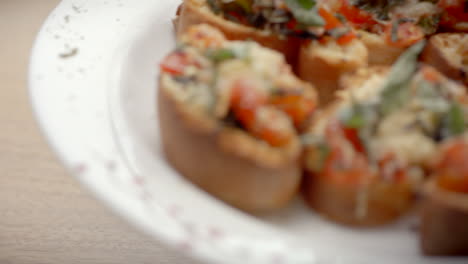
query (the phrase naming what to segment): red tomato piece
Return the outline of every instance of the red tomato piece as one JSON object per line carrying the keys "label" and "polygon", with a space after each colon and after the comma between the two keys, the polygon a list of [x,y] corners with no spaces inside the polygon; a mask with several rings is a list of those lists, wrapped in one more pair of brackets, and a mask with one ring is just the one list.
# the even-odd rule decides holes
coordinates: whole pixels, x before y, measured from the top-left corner
{"label": "red tomato piece", "polygon": [[367,28],[378,23],[374,18],[373,15],[350,4],[348,0],[342,0],[341,5],[339,9],[339,13],[340,13],[350,22],[357,27],[362,28]]}
{"label": "red tomato piece", "polygon": [[438,185],[443,188],[451,191],[464,193],[468,193],[468,143],[460,140],[453,142],[446,147],[442,152],[442,158],[436,163],[435,168],[435,172],[437,179]]}
{"label": "red tomato piece", "polygon": [[182,52],[173,52],[166,57],[160,65],[161,70],[166,73],[173,75],[181,75],[185,72],[186,67],[193,63],[193,62],[186,53]]}
{"label": "red tomato piece", "polygon": [[304,120],[305,120],[314,112],[316,105],[314,98],[307,98],[301,95],[291,94],[293,95],[277,96],[273,97],[270,101],[271,104],[277,107],[286,113],[293,121],[296,126],[300,126]]}
{"label": "red tomato piece", "polygon": [[420,27],[415,24],[411,22],[405,22],[398,25],[395,33],[394,23],[388,25],[385,30],[385,37],[388,44],[397,47],[405,48],[411,46],[419,41],[425,37],[424,33]]}

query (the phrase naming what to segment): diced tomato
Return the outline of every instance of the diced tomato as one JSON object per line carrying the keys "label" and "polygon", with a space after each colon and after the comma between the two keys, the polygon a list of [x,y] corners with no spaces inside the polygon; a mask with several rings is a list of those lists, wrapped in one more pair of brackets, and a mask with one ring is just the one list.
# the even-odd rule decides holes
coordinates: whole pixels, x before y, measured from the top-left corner
{"label": "diced tomato", "polygon": [[463,22],[468,22],[468,5],[467,1],[463,0],[440,0],[438,4],[439,8],[444,9],[440,24],[447,26],[452,26],[458,23]]}
{"label": "diced tomato", "polygon": [[[331,30],[342,27],[346,26],[328,10],[324,8],[320,8],[319,11],[320,16],[325,20],[325,27],[323,27],[327,30]],[[349,43],[356,38],[356,34],[351,30],[350,31],[337,39],[337,43],[341,45],[345,45]],[[327,42],[327,38],[322,38],[320,42],[323,44]]]}
{"label": "diced tomato", "polygon": [[391,180],[398,182],[399,182],[403,181],[407,179],[407,167],[403,164],[397,160],[396,155],[393,153],[388,153],[388,154],[378,161],[380,175],[386,179]]}
{"label": "diced tomato", "polygon": [[265,108],[262,110],[268,112],[268,118],[264,120],[258,118],[258,114],[255,124],[253,126],[249,127],[249,131],[255,136],[269,143],[271,146],[278,147],[286,145],[291,141],[294,135],[294,131],[295,130],[277,126],[278,122],[288,121],[287,117],[285,117],[283,113],[275,110],[271,108]]}
{"label": "diced tomato", "polygon": [[291,19],[286,25],[287,28],[291,30],[295,30],[298,24],[298,23],[295,19]]}
{"label": "diced tomato", "polygon": [[353,32],[351,31],[349,32],[337,39],[337,43],[340,45],[345,45],[349,43],[355,39],[356,39],[356,34]]}
{"label": "diced tomato", "polygon": [[450,143],[441,153],[442,157],[435,165],[435,174],[437,178],[438,185],[443,188],[451,191],[464,193],[468,193],[468,143],[463,141],[459,140]]}
{"label": "diced tomato", "polygon": [[187,66],[191,65],[193,62],[186,53],[182,52],[178,51],[180,52],[174,52],[168,55],[163,61],[160,65],[161,70],[166,73],[173,75],[182,75],[184,72]]}
{"label": "diced tomato", "polygon": [[255,113],[260,106],[264,105],[267,101],[266,96],[259,93],[255,87],[255,85],[253,82],[246,79],[239,79],[233,83],[231,98],[230,102],[233,110],[236,116],[246,127],[250,127],[254,125],[255,121]]}
{"label": "diced tomato", "polygon": [[342,149],[337,146],[332,148],[325,162],[324,167],[320,175],[321,176],[326,178],[335,183],[354,186],[364,184],[372,177],[372,173],[369,168],[366,158],[360,154],[356,154],[351,157],[347,159],[344,154]]}
{"label": "diced tomato", "polygon": [[325,8],[320,8],[319,10],[319,14],[325,21],[325,27],[324,27],[326,30],[335,29],[335,28],[343,26],[342,22],[337,19],[332,13]]}
{"label": "diced tomato", "polygon": [[293,136],[290,130],[283,130],[275,125],[277,122],[273,119],[281,118],[276,111],[269,111],[268,121],[258,119],[258,111],[268,103],[266,96],[258,92],[258,91],[255,87],[255,83],[246,79],[239,79],[233,83],[231,98],[231,107],[237,120],[254,136],[266,141],[271,145],[276,147],[285,145],[290,142]]}
{"label": "diced tomato", "polygon": [[363,153],[365,152],[365,148],[359,136],[359,132],[358,129],[354,128],[347,127],[343,126],[342,128],[344,133],[345,138],[352,144],[356,152]]}
{"label": "diced tomato", "polygon": [[373,15],[350,4],[348,0],[342,0],[341,5],[339,9],[339,13],[341,13],[348,21],[354,25],[359,28],[367,28],[378,23],[374,18]]}
{"label": "diced tomato", "polygon": [[312,114],[316,107],[316,103],[314,98],[307,98],[303,95],[289,94],[291,95],[280,96],[276,96],[271,98],[270,103],[283,111],[289,116],[290,116],[296,126],[300,126],[303,122],[305,120]]}
{"label": "diced tomato", "polygon": [[410,22],[399,23],[396,32],[393,28],[395,23],[390,23],[385,30],[385,37],[388,44],[397,47],[405,48],[410,46],[414,44],[424,38],[424,33],[420,27],[415,24]]}

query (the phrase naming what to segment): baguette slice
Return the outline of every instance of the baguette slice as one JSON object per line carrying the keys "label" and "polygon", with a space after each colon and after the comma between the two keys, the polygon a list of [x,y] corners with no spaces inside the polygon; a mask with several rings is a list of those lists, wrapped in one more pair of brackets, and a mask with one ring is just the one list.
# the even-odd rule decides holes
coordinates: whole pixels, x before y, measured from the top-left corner
{"label": "baguette slice", "polygon": [[[320,149],[312,145],[307,147],[304,155],[306,171],[304,187],[304,196],[308,205],[324,217],[340,224],[357,227],[372,227],[384,225],[392,222],[410,210],[414,203],[414,183],[407,181],[395,182],[391,180],[386,181],[374,176],[364,177],[360,176],[369,173],[369,168],[365,165],[358,165],[362,160],[354,160],[348,164],[353,168],[340,176],[333,177],[314,172],[310,168],[317,166],[309,162],[314,163],[324,157],[320,157]],[[367,100],[374,97],[377,92],[375,87],[380,85],[389,71],[389,67],[373,67],[369,68],[362,68],[352,74],[348,75],[341,79],[341,83],[346,89],[339,93],[339,99],[325,109],[321,114],[317,116],[312,125],[312,133],[316,135],[331,134],[326,128],[328,121],[336,119],[340,108],[351,100]],[[349,97],[350,89],[354,89],[353,98]],[[342,150],[345,156],[349,156],[349,150]]]}
{"label": "baguette slice", "polygon": [[297,130],[315,108],[316,96],[313,87],[295,77],[281,54],[252,42],[227,41],[219,30],[204,24],[192,27],[181,38],[181,44],[175,51],[168,55],[161,65],[162,72],[159,79],[158,106],[160,127],[164,153],[172,166],[186,178],[209,193],[234,206],[250,212],[264,212],[283,207],[297,192],[301,179],[300,156],[302,151]]}
{"label": "baguette slice", "polygon": [[346,74],[354,71],[359,68],[367,66],[368,56],[367,49],[360,40],[356,39],[345,45],[339,45],[334,40],[324,44],[314,41],[307,45],[302,45],[300,52],[298,66],[298,75],[303,79],[313,84],[316,88],[319,94],[322,104],[326,104],[335,98],[336,91],[340,88],[339,81],[342,76]]}
{"label": "baguette slice", "polygon": [[445,190],[437,186],[435,180],[431,180],[425,188],[424,195],[425,199],[421,218],[420,239],[423,252],[427,255],[459,255],[468,256],[468,194],[457,193]]}
{"label": "baguette slice", "polygon": [[392,65],[405,50],[405,48],[398,47],[392,46],[387,44],[385,40],[382,36],[362,30],[360,30],[359,33],[361,40],[368,49],[369,59],[369,65],[373,66],[374,65],[384,65],[388,66]]}
{"label": "baguette slice", "polygon": [[221,127],[212,120],[195,116],[190,108],[174,99],[170,91],[164,82],[160,79],[158,99],[159,120],[164,152],[170,164],[179,172],[193,183],[213,195],[237,208],[251,212],[265,212],[285,206],[297,192],[301,176],[301,172],[298,160],[300,150],[297,142],[290,146],[291,150],[287,154],[264,147],[263,143],[249,136],[244,132]]}
{"label": "baguette slice", "polygon": [[256,29],[256,28],[243,25],[225,19],[221,16],[214,14],[211,10],[206,0],[184,0],[184,1],[178,12],[179,14],[176,20],[177,26],[176,24],[177,35],[180,36],[185,33],[190,26],[198,24],[208,24],[222,31],[227,38],[231,40],[252,40],[264,46],[278,51],[284,55],[289,63],[295,65],[300,44],[300,39],[277,35],[269,31]]}
{"label": "baguette slice", "polygon": [[461,82],[468,86],[468,33],[441,33],[431,37],[422,56],[422,60],[426,63],[436,68],[450,78]]}

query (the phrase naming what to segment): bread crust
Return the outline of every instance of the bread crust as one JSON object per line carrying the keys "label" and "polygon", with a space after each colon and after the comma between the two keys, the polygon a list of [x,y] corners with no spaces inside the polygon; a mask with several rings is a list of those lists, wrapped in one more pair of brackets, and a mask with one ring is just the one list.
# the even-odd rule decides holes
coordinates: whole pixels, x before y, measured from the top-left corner
{"label": "bread crust", "polygon": [[290,64],[295,66],[301,41],[301,39],[283,36],[279,36],[274,33],[235,23],[213,13],[207,4],[206,0],[184,0],[184,1],[178,13],[180,13],[176,21],[177,26],[176,27],[177,35],[180,36],[192,25],[205,23],[213,26],[222,31],[228,40],[252,40],[264,46],[278,51],[282,53]]}
{"label": "bread crust", "polygon": [[421,217],[420,240],[422,251],[427,255],[461,255],[468,256],[468,194],[461,194],[444,190],[438,187],[434,179],[426,184],[424,192],[425,200]]}
{"label": "bread crust", "polygon": [[347,45],[342,46],[332,42],[328,44],[320,44],[314,41],[307,45],[303,45],[300,50],[300,54],[298,60],[298,74],[300,78],[313,84],[317,89],[322,105],[325,105],[334,99],[336,92],[340,87],[339,80],[344,74],[352,72],[358,68],[367,67],[368,55],[367,49],[360,40],[354,40]]}
{"label": "bread crust", "polygon": [[[307,170],[303,186],[304,197],[308,205],[324,217],[338,223],[349,226],[360,227],[373,227],[380,226],[391,223],[409,211],[413,207],[415,202],[414,195],[414,185],[409,182],[392,182],[386,181],[378,177],[371,178],[368,182],[362,183],[351,184],[336,182],[326,176],[318,175]],[[388,73],[389,68],[385,66],[373,66],[375,67],[362,68],[352,74],[350,74],[341,79],[341,85],[345,90],[338,94],[338,99],[323,110],[312,123],[312,131],[316,130],[324,127],[326,122],[336,113],[343,102],[351,100],[346,90],[355,87],[361,87],[374,75],[380,75],[384,76]],[[357,95],[365,98],[368,96],[362,95]],[[314,151],[310,146],[308,151]]]}
{"label": "bread crust", "polygon": [[[381,181],[376,181],[364,186],[355,185],[355,186],[334,183],[322,176],[310,175],[305,179],[304,191],[306,202],[321,215],[333,221],[346,225],[360,227],[367,227],[380,226],[391,222],[407,212],[413,205],[414,201],[412,193],[412,187],[408,184],[392,184]],[[365,206],[359,204],[365,202]],[[363,193],[364,197],[358,194]]]}
{"label": "bread crust", "polygon": [[249,136],[246,132],[235,129],[224,127],[218,122],[196,114],[187,106],[176,100],[171,94],[160,78],[159,85],[158,99],[159,121],[164,153],[170,164],[185,177],[198,186],[222,200],[238,208],[251,212],[264,212],[280,208],[286,205],[297,192],[301,179],[301,170],[299,162],[300,148],[298,138],[285,150],[274,150],[265,146],[266,144]]}
{"label": "bread crust", "polygon": [[[431,37],[422,55],[422,61],[432,66],[450,78],[461,82],[466,86],[468,86],[468,65],[463,66],[458,60],[462,57],[462,64],[464,60],[467,65],[468,63],[468,33],[441,33]],[[457,50],[463,54],[458,54],[450,51],[455,46],[461,47]]]}
{"label": "bread crust", "polygon": [[361,40],[368,49],[369,57],[369,65],[385,65],[389,66],[393,64],[398,58],[406,49],[405,48],[395,47],[387,44],[384,38],[376,34],[360,30],[359,35]]}

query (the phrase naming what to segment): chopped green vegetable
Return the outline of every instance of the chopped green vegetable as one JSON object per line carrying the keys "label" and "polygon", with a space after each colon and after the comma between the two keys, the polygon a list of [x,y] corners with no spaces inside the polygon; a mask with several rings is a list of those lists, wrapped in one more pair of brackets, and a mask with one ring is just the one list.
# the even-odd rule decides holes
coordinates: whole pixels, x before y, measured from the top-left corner
{"label": "chopped green vegetable", "polygon": [[417,24],[417,25],[421,27],[426,35],[434,34],[437,31],[440,20],[440,15],[434,15],[432,16],[425,16],[421,18]]}
{"label": "chopped green vegetable", "polygon": [[207,52],[207,56],[216,63],[219,63],[228,60],[233,59],[238,57],[238,56],[234,50],[230,49],[218,49],[214,50],[208,50]]}
{"label": "chopped green vegetable", "polygon": [[326,23],[318,13],[316,6],[316,0],[285,0],[285,3],[292,13],[294,17],[298,22],[307,26],[322,26]]}
{"label": "chopped green vegetable", "polygon": [[417,69],[418,62],[417,60],[419,55],[425,46],[426,42],[423,40],[412,46],[402,54],[392,68],[384,84],[381,95],[382,101],[379,107],[380,113],[385,115],[402,106],[407,100],[409,96],[409,91],[408,87],[413,76]]}
{"label": "chopped green vegetable", "polygon": [[447,132],[450,134],[447,136],[456,136],[462,134],[465,130],[466,129],[465,124],[464,114],[462,106],[456,103],[455,103],[453,104],[452,104],[448,113],[447,114]]}
{"label": "chopped green vegetable", "polygon": [[368,12],[372,13],[376,15],[378,19],[384,20],[388,20],[390,18],[389,15],[390,10],[397,6],[401,5],[406,1],[404,0],[352,0],[352,4]]}
{"label": "chopped green vegetable", "polygon": [[351,128],[359,129],[365,126],[367,122],[366,121],[366,115],[364,106],[356,103],[354,103],[349,114],[344,118],[343,123],[346,127]]}

